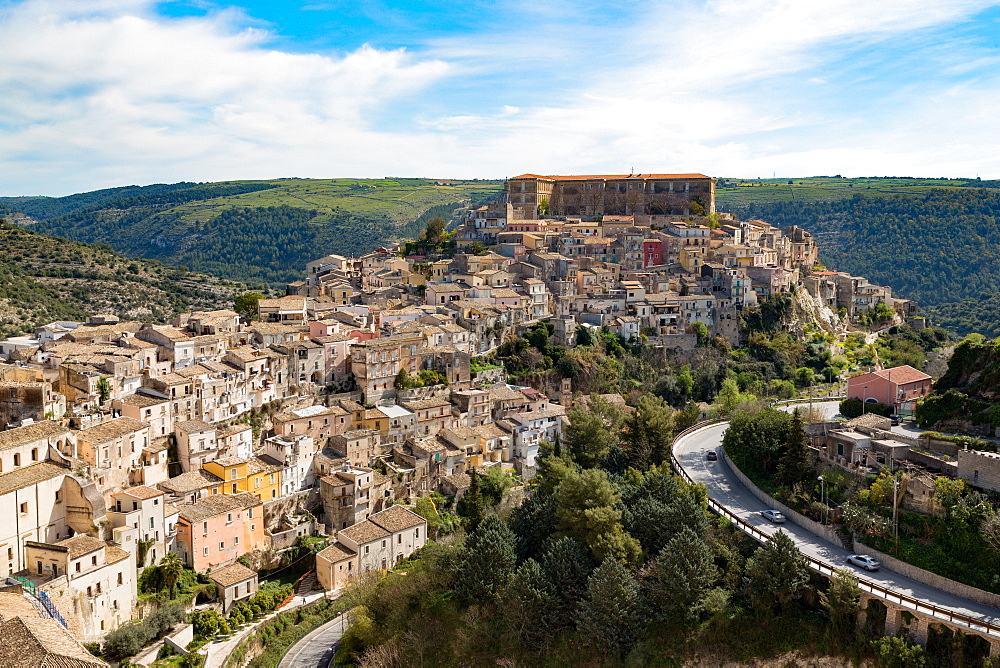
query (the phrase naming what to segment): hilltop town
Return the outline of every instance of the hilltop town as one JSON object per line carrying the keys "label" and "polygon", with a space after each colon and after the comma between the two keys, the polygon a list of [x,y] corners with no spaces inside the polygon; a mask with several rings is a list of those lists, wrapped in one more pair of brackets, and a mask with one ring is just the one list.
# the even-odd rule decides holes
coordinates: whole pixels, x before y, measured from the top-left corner
{"label": "hilltop town", "polygon": [[[280,554],[305,536],[327,536],[329,544],[316,555],[315,588],[336,591],[356,574],[386,570],[428,542],[428,519],[413,510],[414,500],[437,492],[456,499],[469,489],[473,473],[496,469],[529,482],[537,473],[540,447],[562,439],[569,409],[587,400],[569,374],[536,387],[511,383],[502,366],[482,362],[511,338],[546,322],[552,345],[570,348],[594,331],[668,350],[691,351],[707,338],[742,344],[742,314],[780,295],[793,295],[814,327],[838,337],[863,319],[919,323],[916,304],[860,277],[819,267],[817,243],[807,231],[715,213],[715,179],[699,174],[548,176],[527,174],[509,179],[495,203],[470,209],[454,233],[429,225],[421,244],[380,248],[358,258],[331,253],[308,263],[283,297],[250,300],[251,311],[222,310],[182,313],[167,323],[132,322],[96,313],[83,322],[53,322],[0,345],[0,576],[18,580],[51,619],[79,642],[96,642],[139,615],[139,573],[171,554],[214,584],[222,613],[257,595],[258,573],[282,564]],[[625,398],[612,393],[603,399],[624,410]]]}

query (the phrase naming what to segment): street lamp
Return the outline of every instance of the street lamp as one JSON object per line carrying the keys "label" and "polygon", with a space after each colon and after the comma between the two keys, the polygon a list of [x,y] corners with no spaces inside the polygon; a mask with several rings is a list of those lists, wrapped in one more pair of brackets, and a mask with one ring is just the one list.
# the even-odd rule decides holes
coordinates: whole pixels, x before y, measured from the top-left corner
{"label": "street lamp", "polygon": [[828,507],[825,498],[826,500],[825,480],[822,475],[817,478],[821,483],[821,501],[823,504],[823,525],[827,524]]}
{"label": "street lamp", "polygon": [[867,399],[867,384],[866,384],[864,385],[863,386],[863,398],[862,396],[863,404],[863,415],[866,411]]}

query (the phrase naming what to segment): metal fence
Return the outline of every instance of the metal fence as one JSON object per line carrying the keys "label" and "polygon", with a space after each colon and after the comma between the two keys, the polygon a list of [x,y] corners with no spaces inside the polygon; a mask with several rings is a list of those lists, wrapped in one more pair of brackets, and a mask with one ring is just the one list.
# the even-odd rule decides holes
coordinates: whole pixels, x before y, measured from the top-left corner
{"label": "metal fence", "polygon": [[[921,614],[995,638],[1000,640],[1000,626],[982,618],[975,617],[937,606],[901,593],[872,581],[859,578],[859,587],[864,591],[878,598]],[[771,536],[759,528],[749,523],[709,496],[708,501],[710,509],[720,515],[729,519],[741,530],[763,544]],[[680,432],[674,439],[671,450],[671,462],[676,472],[689,484],[695,484],[674,455],[673,449],[680,440],[692,433],[706,427],[727,421],[717,419],[699,423]],[[839,568],[807,555],[803,555],[811,569],[830,578]]]}

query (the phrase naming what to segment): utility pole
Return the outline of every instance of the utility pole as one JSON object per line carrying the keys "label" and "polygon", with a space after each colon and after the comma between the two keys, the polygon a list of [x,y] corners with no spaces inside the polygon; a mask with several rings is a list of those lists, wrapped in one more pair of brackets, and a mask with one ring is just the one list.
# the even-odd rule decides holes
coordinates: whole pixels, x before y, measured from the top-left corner
{"label": "utility pole", "polygon": [[828,522],[828,505],[826,501],[825,479],[822,475],[817,478],[821,483],[821,500],[823,504],[823,523],[825,526]]}
{"label": "utility pole", "polygon": [[898,477],[892,472],[891,461],[891,455],[890,457],[890,472],[892,473],[894,482],[893,491],[893,526],[895,545],[895,552],[898,556],[898,494],[897,490],[898,486]]}

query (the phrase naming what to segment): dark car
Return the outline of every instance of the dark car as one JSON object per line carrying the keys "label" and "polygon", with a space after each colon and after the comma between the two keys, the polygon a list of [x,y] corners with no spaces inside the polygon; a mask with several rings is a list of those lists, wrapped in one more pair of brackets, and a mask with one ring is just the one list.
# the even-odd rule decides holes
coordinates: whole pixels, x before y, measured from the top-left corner
{"label": "dark car", "polygon": [[889,416],[891,423],[892,426],[898,426],[900,423],[900,419],[898,415],[893,414]]}
{"label": "dark car", "polygon": [[706,454],[706,460],[709,461],[717,461],[718,457],[716,451],[712,450],[713,451],[708,451]]}

